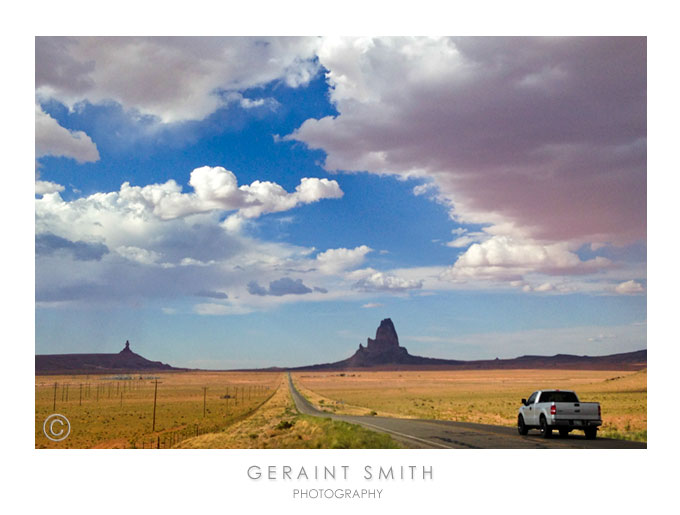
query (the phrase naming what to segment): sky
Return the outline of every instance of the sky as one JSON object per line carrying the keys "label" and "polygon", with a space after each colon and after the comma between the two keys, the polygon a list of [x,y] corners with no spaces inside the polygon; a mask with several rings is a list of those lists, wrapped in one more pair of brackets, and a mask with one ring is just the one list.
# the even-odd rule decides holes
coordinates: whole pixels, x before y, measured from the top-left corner
{"label": "sky", "polygon": [[609,354],[646,348],[647,199],[646,38],[567,38],[250,38],[58,38],[35,38],[35,353],[118,352],[127,339],[136,353],[177,366],[216,368],[294,366],[345,359],[374,332],[382,318],[393,318],[402,345],[415,355],[456,359],[510,358],[526,354]]}

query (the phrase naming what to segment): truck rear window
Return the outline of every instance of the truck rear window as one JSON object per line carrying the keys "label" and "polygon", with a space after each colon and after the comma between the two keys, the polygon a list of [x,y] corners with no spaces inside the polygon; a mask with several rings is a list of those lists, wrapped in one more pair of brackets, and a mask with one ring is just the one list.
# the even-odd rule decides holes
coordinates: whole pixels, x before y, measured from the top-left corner
{"label": "truck rear window", "polygon": [[540,397],[539,402],[571,402],[575,403],[579,402],[578,398],[574,392],[543,392]]}

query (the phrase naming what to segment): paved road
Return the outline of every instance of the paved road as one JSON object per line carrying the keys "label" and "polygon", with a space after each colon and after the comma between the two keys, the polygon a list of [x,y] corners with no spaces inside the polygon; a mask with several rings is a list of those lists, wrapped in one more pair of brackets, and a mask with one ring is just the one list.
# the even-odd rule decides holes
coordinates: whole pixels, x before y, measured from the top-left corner
{"label": "paved road", "polygon": [[372,416],[337,415],[318,410],[295,389],[289,374],[289,387],[298,411],[304,414],[331,418],[357,424],[376,431],[390,434],[393,438],[410,448],[437,448],[526,449],[552,448],[591,449],[646,449],[646,443],[600,438],[593,440],[586,440],[582,434],[574,433],[565,438],[554,437],[550,439],[541,438],[536,431],[532,431],[526,436],[520,436],[515,428],[481,424],[436,420],[406,419]]}

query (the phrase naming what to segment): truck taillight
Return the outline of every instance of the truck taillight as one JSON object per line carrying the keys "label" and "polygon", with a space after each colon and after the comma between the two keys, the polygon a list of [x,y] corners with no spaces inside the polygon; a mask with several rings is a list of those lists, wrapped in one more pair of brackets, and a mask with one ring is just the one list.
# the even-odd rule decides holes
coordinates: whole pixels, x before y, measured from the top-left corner
{"label": "truck taillight", "polygon": [[556,415],[556,406],[553,404],[550,408],[550,414],[552,415]]}
{"label": "truck taillight", "polygon": [[601,418],[601,407],[598,403],[598,418],[602,419]]}

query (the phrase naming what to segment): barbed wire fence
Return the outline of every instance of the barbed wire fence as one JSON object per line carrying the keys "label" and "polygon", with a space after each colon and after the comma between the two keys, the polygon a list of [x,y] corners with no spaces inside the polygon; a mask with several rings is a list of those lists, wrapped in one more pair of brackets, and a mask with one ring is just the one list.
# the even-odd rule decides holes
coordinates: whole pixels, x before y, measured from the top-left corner
{"label": "barbed wire fence", "polygon": [[[38,398],[38,390],[44,391],[41,398],[48,400],[53,412],[57,412],[57,407],[75,406],[79,407],[104,404],[108,406],[115,405],[122,409],[125,401],[137,402],[144,401],[137,396],[153,393],[148,401],[153,403],[153,417],[151,433],[139,438],[130,438],[128,448],[155,449],[165,449],[173,447],[182,441],[208,433],[219,432],[248,416],[258,409],[274,395],[276,388],[267,384],[243,385],[223,384],[224,394],[219,396],[219,400],[224,400],[224,418],[222,422],[210,424],[190,423],[178,429],[156,431],[155,414],[157,401],[158,387],[163,382],[154,377],[145,377],[119,376],[94,384],[87,378],[85,382],[48,382],[36,384],[36,402]],[[206,412],[207,392],[211,389],[219,391],[216,385],[195,387],[202,391],[201,402],[204,419]],[[69,394],[72,386],[78,390],[75,396]],[[252,405],[248,405],[250,400],[259,401]]]}

